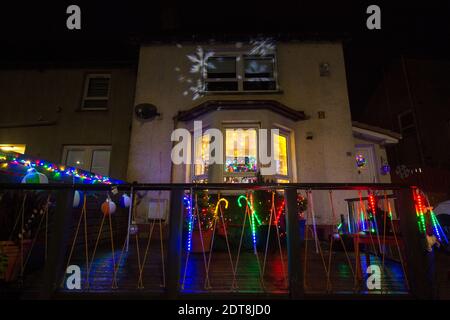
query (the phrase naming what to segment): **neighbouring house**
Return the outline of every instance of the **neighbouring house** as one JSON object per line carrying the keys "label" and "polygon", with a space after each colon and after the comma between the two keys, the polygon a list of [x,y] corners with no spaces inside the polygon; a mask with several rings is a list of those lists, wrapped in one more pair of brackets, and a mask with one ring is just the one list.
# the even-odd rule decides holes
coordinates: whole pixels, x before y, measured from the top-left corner
{"label": "neighbouring house", "polygon": [[125,179],[129,145],[131,118],[136,74],[134,62],[106,63],[81,63],[75,64],[44,64],[5,66],[0,69],[0,99],[2,114],[0,121],[0,150],[29,154],[34,157],[52,162],[76,167],[103,175],[109,175],[117,179]]}
{"label": "neighbouring house", "polygon": [[[389,172],[379,173],[381,167],[389,163],[383,146],[398,142],[399,135],[352,122],[349,105],[343,49],[341,41],[306,41],[274,42],[268,38],[259,41],[211,43],[145,43],[141,44],[136,86],[135,105],[150,104],[156,107],[160,115],[147,122],[134,116],[132,127],[127,177],[129,181],[156,183],[186,182],[243,183],[255,181],[260,167],[257,138],[258,129],[279,129],[279,135],[274,137],[279,153],[276,174],[265,178],[270,181],[308,183],[325,182],[390,182]],[[223,155],[224,165],[208,164],[208,155],[203,151],[209,140],[207,136],[192,141],[190,158],[200,157],[205,164],[188,164],[174,165],[171,160],[171,151],[174,144],[171,140],[171,133],[178,128],[184,128],[192,132],[194,121],[202,121],[203,130],[215,128],[220,129],[225,140]],[[315,207],[317,224],[323,227],[333,225],[327,190],[315,193]],[[355,197],[356,192],[339,192],[335,197],[338,214],[346,214],[347,208],[344,198]],[[151,203],[156,199],[167,201],[169,195],[164,193],[148,193],[147,200]],[[358,168],[356,158],[363,155],[368,166]],[[148,215],[145,206],[140,215]],[[243,133],[236,129],[246,129]],[[194,144],[198,153],[194,154]]]}
{"label": "neighbouring house", "polygon": [[398,132],[402,135],[401,141],[397,144],[387,148],[389,157],[392,167],[393,181],[398,182],[418,184],[424,189],[437,195],[436,202],[443,201],[449,197],[450,183],[450,151],[447,147],[450,142],[450,110],[448,106],[450,99],[450,84],[446,70],[450,70],[450,63],[447,59],[423,58],[408,56],[403,56],[397,59],[393,59],[383,70],[383,77],[370,98],[364,113],[357,119],[365,123]]}

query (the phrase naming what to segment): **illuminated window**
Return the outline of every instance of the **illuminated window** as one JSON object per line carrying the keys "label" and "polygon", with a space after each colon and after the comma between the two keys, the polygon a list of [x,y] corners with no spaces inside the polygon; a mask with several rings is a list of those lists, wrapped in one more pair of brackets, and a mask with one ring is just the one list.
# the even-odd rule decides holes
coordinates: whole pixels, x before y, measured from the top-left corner
{"label": "illuminated window", "polygon": [[287,136],[280,134],[274,134],[274,142],[275,148],[279,149],[278,150],[278,154],[275,158],[276,164],[276,173],[277,175],[286,176],[288,175],[288,154],[287,150],[288,146],[287,141]]}
{"label": "illuminated window", "polygon": [[[195,150],[194,167],[194,175],[197,180],[200,176],[207,175],[209,160],[209,149],[210,135],[203,135],[197,138],[195,142],[196,146]],[[202,163],[195,163],[200,162]]]}
{"label": "illuminated window", "polygon": [[256,129],[226,129],[226,157],[225,172],[232,173],[253,172],[257,172],[257,140]]}
{"label": "illuminated window", "polygon": [[25,153],[26,145],[24,144],[0,144],[0,150],[6,152],[13,152],[21,154],[23,154]]}

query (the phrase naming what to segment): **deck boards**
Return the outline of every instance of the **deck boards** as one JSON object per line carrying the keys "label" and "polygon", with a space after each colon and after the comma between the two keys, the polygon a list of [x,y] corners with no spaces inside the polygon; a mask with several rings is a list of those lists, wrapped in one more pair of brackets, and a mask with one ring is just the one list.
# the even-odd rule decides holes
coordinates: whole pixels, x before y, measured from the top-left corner
{"label": "deck boards", "polygon": [[[210,263],[209,280],[210,287],[206,286],[205,257],[207,262],[210,254],[190,253],[182,292],[187,294],[192,293],[228,293],[266,293],[273,294],[288,293],[288,287],[283,275],[283,266],[287,277],[287,255],[283,248],[284,267],[278,250],[270,252],[267,259],[265,272],[262,283],[259,270],[263,267],[264,252],[258,252],[259,262],[251,250],[241,252],[236,275],[236,281],[237,287],[233,288],[233,273],[228,253],[223,251],[213,252]],[[89,287],[86,286],[85,273],[86,267],[82,250],[76,251],[72,264],[79,264],[82,270],[82,291],[103,293],[112,291],[125,292],[135,291],[156,292],[164,292],[162,272],[162,265],[159,244],[152,243],[143,272],[143,288],[138,288],[139,271],[136,247],[131,243],[129,252],[123,256],[117,275],[117,289],[112,289],[113,277],[112,259],[111,248],[105,245],[98,250],[91,269]],[[344,252],[332,251],[332,265],[330,278],[331,284],[331,292],[327,292],[327,281],[321,257],[313,249],[309,249],[306,263],[305,286],[305,292],[316,294],[335,293],[382,294],[402,294],[408,292],[401,266],[398,262],[386,259],[384,271],[381,278],[382,290],[368,291],[365,282],[366,274],[355,289],[353,271],[348,265]],[[368,264],[381,264],[381,259],[373,255],[362,255],[362,269],[366,270]],[[180,270],[180,285],[183,285],[184,271],[186,264],[186,254],[182,258],[182,270]],[[355,270],[355,263],[354,254],[349,252],[353,270]],[[145,248],[145,240],[141,245],[140,258],[142,258]],[[232,251],[232,257],[234,266],[236,262],[236,252]],[[323,253],[326,261],[328,261],[328,252],[325,247]],[[116,250],[115,255],[116,263],[119,258],[120,250]],[[302,263],[305,267],[304,251],[302,252]],[[62,292],[69,291],[62,288]]]}

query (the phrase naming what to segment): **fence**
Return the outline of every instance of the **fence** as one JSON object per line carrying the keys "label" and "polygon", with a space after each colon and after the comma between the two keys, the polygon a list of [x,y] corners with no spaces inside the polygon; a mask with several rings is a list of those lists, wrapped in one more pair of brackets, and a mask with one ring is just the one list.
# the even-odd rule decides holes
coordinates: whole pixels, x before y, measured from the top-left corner
{"label": "fence", "polygon": [[311,295],[381,295],[412,295],[423,298],[432,297],[433,285],[427,272],[428,262],[422,247],[423,241],[418,231],[411,187],[391,184],[138,184],[129,185],[1,184],[0,216],[3,221],[0,236],[5,268],[3,286],[8,294],[46,298],[71,296],[134,295],[141,297],[172,298],[199,295],[234,297],[245,296],[288,297],[296,299]]}

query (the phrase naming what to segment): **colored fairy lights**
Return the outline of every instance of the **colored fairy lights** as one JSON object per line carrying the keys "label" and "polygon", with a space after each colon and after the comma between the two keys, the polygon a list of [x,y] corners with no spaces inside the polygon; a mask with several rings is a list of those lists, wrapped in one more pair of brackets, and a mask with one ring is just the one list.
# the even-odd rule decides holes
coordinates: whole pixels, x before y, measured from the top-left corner
{"label": "colored fairy lights", "polygon": [[419,231],[422,233],[426,233],[426,228],[425,211],[425,207],[423,198],[418,189],[416,189],[414,193],[415,207],[416,211],[416,215],[418,219],[418,223]]}
{"label": "colored fairy lights", "polygon": [[444,239],[446,243],[450,243],[449,242],[445,234],[445,233],[439,223],[433,210],[431,210],[430,213],[432,223],[435,234],[440,242],[442,242]]}
{"label": "colored fairy lights", "polygon": [[242,207],[241,200],[241,199],[245,199],[252,213],[252,214],[258,223],[258,225],[261,225],[262,223],[259,218],[251,203],[252,202],[248,200],[246,196],[242,195],[237,200],[239,207]]}
{"label": "colored fairy lights", "polygon": [[275,224],[278,225],[279,221],[280,218],[285,205],[285,200],[283,200],[279,208],[278,209],[277,216],[276,214]]}
{"label": "colored fairy lights", "polygon": [[186,248],[189,253],[191,251],[192,239],[193,227],[194,221],[194,217],[192,212],[192,208],[191,201],[190,197],[184,196],[184,198],[185,206],[189,213],[188,233],[188,236]]}
{"label": "colored fairy lights", "polygon": [[108,177],[89,172],[73,167],[68,167],[54,164],[50,162],[42,160],[25,158],[25,156],[17,154],[5,154],[0,155],[0,162],[2,162],[2,168],[11,167],[17,167],[21,166],[27,168],[27,170],[32,169],[38,170],[42,173],[45,173],[50,179],[60,180],[63,176],[81,180],[82,183],[95,184],[120,184],[124,182],[112,179]]}
{"label": "colored fairy lights", "polygon": [[377,232],[378,227],[377,222],[376,216],[377,208],[377,202],[374,194],[372,192],[370,195],[369,193],[368,200],[369,205],[372,215],[373,221],[371,231],[373,233]]}
{"label": "colored fairy lights", "polygon": [[375,216],[376,214],[376,205],[375,196],[372,194],[370,194],[368,198],[369,202],[369,205],[373,215]]}
{"label": "colored fairy lights", "polygon": [[239,207],[242,207],[241,199],[245,199],[246,202],[251,212],[251,217],[250,221],[252,232],[252,237],[254,250],[256,251],[256,219],[258,222],[260,226],[261,224],[255,212],[251,203],[246,196],[242,195],[237,200]]}
{"label": "colored fairy lights", "polygon": [[[431,233],[441,242],[445,241],[448,244],[448,240],[435,214],[426,197],[419,189],[415,189],[413,195],[415,204],[416,214],[418,219],[418,223],[419,231],[424,234]],[[427,220],[429,221],[431,226],[427,229]],[[426,218],[429,217],[429,219]]]}

